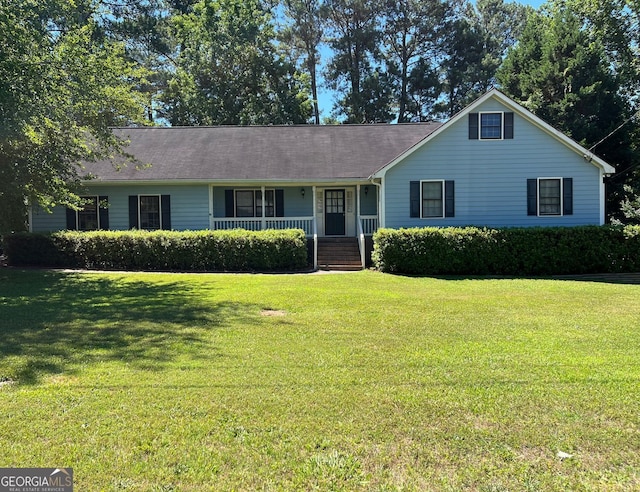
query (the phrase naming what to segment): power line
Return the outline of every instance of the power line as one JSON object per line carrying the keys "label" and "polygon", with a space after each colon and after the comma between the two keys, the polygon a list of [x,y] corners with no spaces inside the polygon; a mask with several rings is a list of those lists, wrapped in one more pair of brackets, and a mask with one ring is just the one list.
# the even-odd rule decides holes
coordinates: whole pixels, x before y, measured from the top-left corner
{"label": "power line", "polygon": [[617,132],[624,126],[632,120],[637,116],[640,115],[640,110],[639,110],[631,116],[615,129],[595,144],[587,150],[590,152],[596,147],[613,135]]}

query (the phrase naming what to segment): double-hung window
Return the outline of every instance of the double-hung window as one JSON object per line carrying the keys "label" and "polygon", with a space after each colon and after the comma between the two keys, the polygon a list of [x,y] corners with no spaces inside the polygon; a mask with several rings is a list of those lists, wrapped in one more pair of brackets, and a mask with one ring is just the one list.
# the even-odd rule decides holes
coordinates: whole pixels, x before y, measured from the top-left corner
{"label": "double-hung window", "polygon": [[469,139],[476,140],[502,140],[514,138],[514,113],[510,112],[482,112],[478,113],[469,113]]}
{"label": "double-hung window", "polygon": [[98,202],[98,196],[93,196],[91,197],[83,197],[84,203],[83,208],[77,211],[77,230],[84,231],[97,230],[101,227],[99,225]]}
{"label": "double-hung window", "polygon": [[561,188],[562,180],[559,178],[545,178],[538,180],[539,208],[539,215],[562,215],[562,197]]}
{"label": "double-hung window", "polygon": [[108,209],[106,208],[107,196],[84,196],[80,198],[84,201],[80,210],[67,209],[67,229],[72,230],[87,231],[103,229],[108,229],[109,225],[108,220]]}
{"label": "double-hung window", "polygon": [[480,113],[480,137],[482,140],[489,139],[495,139],[499,140],[503,138],[502,129],[502,113]]}
{"label": "double-hung window", "polygon": [[264,217],[275,217],[275,190],[271,189],[266,189],[264,200],[262,200],[262,190],[235,190],[235,217],[263,217],[262,208],[264,205]]}
{"label": "double-hung window", "polygon": [[455,217],[455,182],[452,180],[422,180],[422,181],[410,181],[410,217],[427,219],[449,217]]}
{"label": "double-hung window", "polygon": [[547,216],[573,215],[573,178],[549,177],[527,179],[527,201],[528,215]]}
{"label": "double-hung window", "polygon": [[129,224],[130,228],[146,230],[158,230],[162,229],[171,230],[171,214],[170,195],[154,195],[129,195]]}
{"label": "double-hung window", "polygon": [[160,195],[144,195],[139,197],[140,202],[139,203],[140,229],[149,230],[157,230],[162,229],[160,199]]}
{"label": "double-hung window", "polygon": [[421,218],[433,218],[444,217],[444,181],[421,181]]}

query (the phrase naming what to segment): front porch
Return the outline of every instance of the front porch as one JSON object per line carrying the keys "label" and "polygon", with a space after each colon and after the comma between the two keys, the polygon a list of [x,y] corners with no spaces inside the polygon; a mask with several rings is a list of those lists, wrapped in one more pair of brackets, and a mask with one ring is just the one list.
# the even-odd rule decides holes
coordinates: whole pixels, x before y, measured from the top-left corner
{"label": "front porch", "polygon": [[249,186],[245,184],[234,186],[211,186],[210,229],[215,230],[244,229],[253,231],[272,229],[302,229],[307,236],[314,269],[318,268],[318,246],[320,238],[353,238],[357,240],[362,268],[366,267],[371,251],[371,237],[379,227],[378,187],[371,183],[333,184],[327,185],[267,186],[269,185]]}

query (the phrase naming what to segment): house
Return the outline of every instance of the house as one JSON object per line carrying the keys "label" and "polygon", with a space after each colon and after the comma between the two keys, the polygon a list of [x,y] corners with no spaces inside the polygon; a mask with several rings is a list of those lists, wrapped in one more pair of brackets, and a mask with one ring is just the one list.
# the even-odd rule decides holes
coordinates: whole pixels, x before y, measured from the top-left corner
{"label": "house", "polygon": [[49,231],[67,229],[228,229],[303,228],[309,239],[315,266],[323,265],[322,248],[329,238],[346,238],[357,245],[359,267],[363,265],[371,247],[371,235],[380,227],[467,226],[511,227],[516,226],[568,226],[604,223],[604,176],[614,172],[614,168],[498,91],[493,89],[444,124],[436,123],[387,125],[131,128],[113,130],[131,141],[126,151],[147,165],[117,168],[110,162],[91,163],[86,170],[97,177],[86,183],[88,203],[80,212],[56,207],[50,215],[34,208],[30,214],[31,231]]}

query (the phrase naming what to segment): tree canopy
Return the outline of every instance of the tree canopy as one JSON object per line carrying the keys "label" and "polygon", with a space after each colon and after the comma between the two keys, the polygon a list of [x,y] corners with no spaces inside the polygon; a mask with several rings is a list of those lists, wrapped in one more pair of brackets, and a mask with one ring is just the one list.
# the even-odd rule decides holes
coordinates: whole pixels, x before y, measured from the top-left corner
{"label": "tree canopy", "polygon": [[0,185],[0,232],[22,228],[27,202],[49,208],[56,204],[79,206],[77,187],[83,177],[82,163],[124,152],[126,143],[115,138],[109,128],[123,125],[320,124],[319,89],[330,90],[334,97],[331,115],[324,114],[326,122],[347,123],[409,122],[448,118],[490,88],[496,86],[618,168],[609,185],[613,211],[625,195],[629,203],[640,188],[640,118],[631,118],[638,107],[640,88],[640,10],[637,0],[551,0],[538,10],[505,0],[372,0],[0,0]]}
{"label": "tree canopy", "polygon": [[97,5],[89,0],[72,7],[69,2],[58,0],[14,0],[0,3],[0,128],[0,218],[0,231],[16,230],[24,227],[25,200],[48,208],[56,204],[78,206],[79,198],[73,191],[82,175],[81,163],[105,157],[121,150],[124,143],[114,136],[109,127],[139,123],[142,119],[143,104],[135,87],[143,81],[145,73],[127,60],[123,44],[105,38],[92,15]]}

